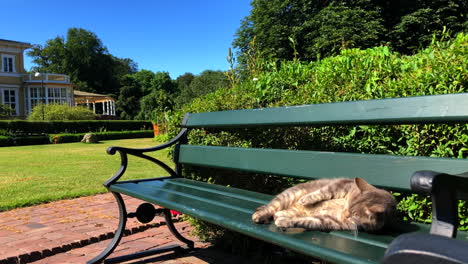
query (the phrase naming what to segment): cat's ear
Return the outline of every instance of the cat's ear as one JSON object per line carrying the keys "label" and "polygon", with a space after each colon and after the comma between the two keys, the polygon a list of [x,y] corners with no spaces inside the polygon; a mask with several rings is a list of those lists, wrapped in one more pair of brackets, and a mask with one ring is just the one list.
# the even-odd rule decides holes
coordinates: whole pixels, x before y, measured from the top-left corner
{"label": "cat's ear", "polygon": [[358,188],[361,192],[372,190],[376,189],[375,188],[375,187],[371,185],[361,178],[357,177],[354,180],[355,183]]}
{"label": "cat's ear", "polygon": [[373,213],[384,213],[386,209],[383,205],[377,204],[378,205],[374,205],[369,208],[369,211]]}

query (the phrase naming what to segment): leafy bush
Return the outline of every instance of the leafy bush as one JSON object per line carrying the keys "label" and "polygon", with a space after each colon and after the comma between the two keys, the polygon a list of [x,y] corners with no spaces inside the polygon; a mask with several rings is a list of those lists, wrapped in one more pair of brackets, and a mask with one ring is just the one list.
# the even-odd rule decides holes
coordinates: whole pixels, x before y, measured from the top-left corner
{"label": "leafy bush", "polygon": [[[254,60],[250,69],[251,75],[243,82],[229,89],[221,89],[196,100],[171,117],[170,136],[174,136],[179,131],[178,127],[185,112],[200,112],[307,104],[437,94],[468,92],[468,34],[461,34],[449,41],[435,41],[427,48],[412,56],[403,56],[390,50],[386,47],[379,47],[363,50],[355,49],[343,50],[340,55],[313,62],[287,61],[282,62],[259,60]],[[468,124],[452,125],[351,126],[311,128],[306,127],[292,128],[248,129],[221,131],[212,129],[200,130],[192,130],[189,136],[189,143],[194,144],[314,150],[391,154],[464,158],[468,158]],[[185,166],[184,171],[185,176],[234,187],[238,186],[261,192],[274,194],[296,182],[276,176],[239,173]],[[403,218],[426,222],[430,219],[430,203],[425,197],[403,195],[399,197]],[[468,209],[462,202],[460,211],[461,229],[467,229]],[[198,225],[207,237],[215,239],[221,234],[220,230]]]}
{"label": "leafy bush", "polygon": [[14,112],[14,108],[13,110],[9,105],[4,104],[0,104],[0,118],[10,118]]}
{"label": "leafy bush", "polygon": [[171,139],[167,133],[163,133],[165,134],[159,134],[155,136],[154,137],[153,141],[158,142],[167,142]]}
{"label": "leafy bush", "polygon": [[96,115],[90,110],[84,107],[79,106],[71,107],[67,105],[63,104],[39,104],[33,108],[31,112],[28,117],[28,120],[34,121],[41,120],[46,120],[48,121],[53,120],[91,120],[95,119]]}

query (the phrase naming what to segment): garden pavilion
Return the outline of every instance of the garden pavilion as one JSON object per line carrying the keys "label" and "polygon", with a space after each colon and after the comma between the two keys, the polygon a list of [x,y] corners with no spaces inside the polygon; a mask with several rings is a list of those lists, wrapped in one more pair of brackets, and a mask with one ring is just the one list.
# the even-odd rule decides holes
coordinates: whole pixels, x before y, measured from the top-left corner
{"label": "garden pavilion", "polygon": [[[94,113],[105,115],[116,116],[115,105],[115,99],[109,96],[105,95],[87,92],[76,90],[74,90],[74,100],[75,106],[80,105],[86,105],[87,108],[92,109]],[[100,107],[95,104],[102,104],[102,112],[100,111]]]}

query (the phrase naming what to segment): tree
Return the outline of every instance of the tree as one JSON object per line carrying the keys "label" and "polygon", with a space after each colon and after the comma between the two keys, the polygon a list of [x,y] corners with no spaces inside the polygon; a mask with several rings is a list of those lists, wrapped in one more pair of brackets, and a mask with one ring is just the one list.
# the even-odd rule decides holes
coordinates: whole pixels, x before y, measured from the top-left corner
{"label": "tree", "polygon": [[133,119],[152,120],[159,114],[173,109],[173,102],[174,94],[177,90],[176,82],[172,80],[167,72],[160,72],[154,73],[148,70],[141,70],[133,74],[128,74],[123,77],[121,83],[120,93],[117,105],[118,114],[124,119]]}
{"label": "tree", "polygon": [[186,73],[176,78],[177,88],[179,92],[184,90],[189,89],[189,87],[195,77],[195,75],[191,73]]}
{"label": "tree", "polygon": [[126,74],[130,74],[136,72],[137,64],[129,58],[122,59],[111,55],[98,37],[92,32],[79,28],[69,28],[66,38],[59,36],[53,39],[48,40],[44,46],[39,45],[35,45],[27,54],[33,58],[33,62],[38,66],[33,67],[33,71],[60,73],[70,75],[72,82],[77,86],[79,90],[108,94],[118,94],[120,85],[120,78]]}
{"label": "tree", "polygon": [[380,36],[385,30],[382,24],[382,20],[376,11],[366,11],[360,8],[351,8],[344,6],[333,6],[331,5],[319,11],[311,21],[307,21],[303,28],[306,31],[299,34],[304,37],[300,42],[304,47],[300,50],[306,58],[314,59],[320,56],[324,57],[339,53],[342,48],[368,48],[379,45]]}
{"label": "tree", "polygon": [[141,120],[150,120],[156,123],[160,117],[165,113],[163,112],[171,111],[173,108],[173,101],[170,95],[162,90],[154,90],[149,94],[141,98],[140,103],[140,112],[135,118]]}
{"label": "tree", "polygon": [[314,60],[319,53],[322,57],[336,54],[341,47],[348,47],[365,48],[381,44],[389,45],[396,51],[409,54],[423,46],[429,44],[433,34],[441,34],[445,26],[451,34],[468,30],[467,14],[468,2],[464,0],[377,0],[338,0],[332,1],[318,0],[253,0],[250,14],[244,18],[233,42],[233,46],[240,50],[239,63],[246,65],[246,59],[242,54],[248,51],[251,44],[255,38],[255,47],[263,56],[282,60],[290,60],[295,57],[302,60]]}
{"label": "tree", "polygon": [[142,96],[142,91],[141,86],[138,80],[135,76],[136,74],[133,75],[129,74],[123,77],[121,82],[123,86],[120,89],[120,91],[116,106],[117,114],[122,118],[128,120],[134,119],[136,115],[140,112],[140,100]]}
{"label": "tree", "polygon": [[[190,102],[194,100],[193,99],[214,91],[220,88],[228,87],[229,83],[225,74],[221,71],[205,70],[200,75],[196,76],[185,74],[183,79],[178,79],[179,82],[185,85],[179,86],[180,92],[176,100],[176,105],[181,106]],[[190,79],[193,77],[192,81]]]}
{"label": "tree", "polygon": [[155,91],[162,91],[168,94],[172,94],[177,91],[176,87],[176,83],[170,78],[170,76],[168,72],[158,72],[156,73],[155,73],[152,79],[150,85],[152,86],[148,87],[145,87],[145,89],[144,93],[147,94],[151,93]]}

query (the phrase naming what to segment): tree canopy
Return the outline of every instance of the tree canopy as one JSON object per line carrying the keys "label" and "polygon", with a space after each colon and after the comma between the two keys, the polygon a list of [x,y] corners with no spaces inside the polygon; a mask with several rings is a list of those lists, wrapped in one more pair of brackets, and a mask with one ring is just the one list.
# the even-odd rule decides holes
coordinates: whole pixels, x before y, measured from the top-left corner
{"label": "tree canopy", "polygon": [[118,98],[117,109],[123,119],[141,119],[152,120],[156,118],[158,114],[173,109],[174,102],[173,98],[177,90],[177,86],[176,82],[172,80],[167,72],[159,72],[155,73],[147,70],[142,70],[132,74],[127,74],[122,79],[122,86],[120,90],[120,94]]}
{"label": "tree canopy", "polygon": [[[370,0],[337,0],[333,1],[299,0],[253,0],[251,13],[244,18],[233,42],[233,46],[240,50],[240,54],[248,51],[252,41],[255,39],[255,47],[266,57],[289,60],[295,57],[304,60],[313,60],[320,56],[323,57],[337,54],[340,48],[367,48],[380,45],[389,45],[394,50],[402,53],[409,54],[430,43],[433,34],[437,34],[443,31],[444,27],[451,33],[456,33],[468,29],[467,15],[468,5],[464,0]],[[246,63],[243,59],[241,54],[240,63]]]}
{"label": "tree canopy", "polygon": [[72,82],[77,85],[77,89],[92,92],[108,94],[118,94],[120,86],[120,79],[123,75],[137,72],[137,64],[132,60],[128,58],[118,58],[110,54],[99,38],[94,33],[84,29],[78,28],[69,28],[66,38],[59,36],[53,39],[48,40],[45,45],[35,45],[27,54],[33,58],[33,62],[37,65],[32,70],[42,72],[61,73],[70,75]]}
{"label": "tree canopy", "polygon": [[179,77],[176,81],[180,84],[179,87],[179,93],[176,102],[178,106],[181,106],[188,103],[192,102],[196,98],[214,91],[220,88],[228,87],[228,81],[226,76],[223,71],[204,70],[200,75],[194,76],[193,74],[187,73]]}

